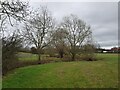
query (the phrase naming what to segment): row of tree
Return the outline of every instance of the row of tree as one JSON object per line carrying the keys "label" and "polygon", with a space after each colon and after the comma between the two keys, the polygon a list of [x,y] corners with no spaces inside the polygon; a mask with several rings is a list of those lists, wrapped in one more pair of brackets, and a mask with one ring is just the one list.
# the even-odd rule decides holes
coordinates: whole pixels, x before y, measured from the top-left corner
{"label": "row of tree", "polygon": [[26,41],[30,44],[34,45],[37,50],[39,58],[40,61],[41,57],[41,51],[47,46],[56,47],[56,48],[59,53],[62,58],[63,56],[65,47],[71,56],[72,60],[75,60],[75,55],[76,57],[78,47],[80,48],[83,44],[86,41],[90,40],[92,32],[90,26],[85,23],[85,22],[80,19],[75,15],[70,14],[72,15],[66,16],[64,17],[62,22],[58,25],[56,25],[54,20],[50,13],[46,7],[41,7],[38,11],[34,12],[27,18],[27,22],[24,23],[24,29],[19,31],[21,32],[20,35],[22,35],[25,40]]}
{"label": "row of tree", "polygon": [[[11,55],[9,53],[13,52],[13,57],[17,51],[18,52],[19,49],[15,49],[22,45],[34,46],[37,52],[39,62],[41,59],[41,53],[43,50],[44,49],[49,46],[51,48],[56,48],[56,49],[62,59],[62,56],[63,58],[65,50],[71,57],[71,61],[72,59],[74,61],[77,54],[79,53],[78,50],[79,49],[82,51],[81,47],[86,47],[85,45],[90,48],[93,47],[92,36],[92,32],[89,24],[88,26],[85,22],[75,15],[72,14],[68,16],[63,17],[62,21],[58,24],[57,25],[54,16],[53,18],[51,12],[46,8],[48,7],[41,7],[35,11],[36,10],[31,10],[27,7],[29,7],[29,4],[25,2],[22,2],[18,0],[16,1],[0,1],[0,6],[1,4],[0,11],[0,32],[2,32],[2,36],[3,46],[2,45],[3,53],[3,58],[6,64],[6,60],[10,59],[11,57]],[[19,28],[17,28],[16,33],[14,30],[13,34],[10,33],[8,37],[8,29],[10,26],[14,27],[14,23],[17,23]],[[90,51],[92,49],[88,49],[86,52]],[[5,28],[8,27],[7,29]],[[6,33],[7,30],[7,34]]]}

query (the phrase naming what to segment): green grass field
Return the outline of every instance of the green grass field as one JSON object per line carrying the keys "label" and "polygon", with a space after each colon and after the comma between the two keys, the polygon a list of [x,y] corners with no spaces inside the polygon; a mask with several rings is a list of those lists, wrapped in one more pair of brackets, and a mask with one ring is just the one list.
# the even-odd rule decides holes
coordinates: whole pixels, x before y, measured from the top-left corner
{"label": "green grass field", "polygon": [[18,55],[19,58],[17,58],[21,61],[33,61],[37,60],[37,55],[35,54],[27,53],[19,52]]}
{"label": "green grass field", "polygon": [[[18,60],[23,61],[37,61],[38,59],[38,58],[37,54],[26,53],[20,52],[18,54]],[[57,60],[55,61],[60,60],[60,58],[54,57],[49,57],[49,55],[41,55],[41,60]]]}
{"label": "green grass field", "polygon": [[67,62],[50,63],[48,64],[36,65],[19,68],[12,71],[6,76],[3,77],[3,88],[113,88],[118,87],[118,55],[116,54],[98,54],[97,57],[101,59],[97,61],[85,61]]}

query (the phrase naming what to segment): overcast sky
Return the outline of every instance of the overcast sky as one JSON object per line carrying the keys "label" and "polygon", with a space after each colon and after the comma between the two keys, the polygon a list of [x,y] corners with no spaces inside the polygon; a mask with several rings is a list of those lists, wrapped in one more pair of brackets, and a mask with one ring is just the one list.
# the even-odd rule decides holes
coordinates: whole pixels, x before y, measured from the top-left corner
{"label": "overcast sky", "polygon": [[102,48],[110,48],[118,45],[118,3],[116,2],[45,2],[45,3],[37,1],[35,3],[34,0],[31,0],[30,2],[30,6],[34,7],[32,8],[37,8],[41,6],[47,6],[49,10],[52,14],[54,18],[55,17],[57,21],[61,21],[64,15],[65,16],[71,14],[71,13],[77,15],[80,19],[84,20],[87,24],[91,25],[93,33],[93,36],[94,40],[98,42]]}

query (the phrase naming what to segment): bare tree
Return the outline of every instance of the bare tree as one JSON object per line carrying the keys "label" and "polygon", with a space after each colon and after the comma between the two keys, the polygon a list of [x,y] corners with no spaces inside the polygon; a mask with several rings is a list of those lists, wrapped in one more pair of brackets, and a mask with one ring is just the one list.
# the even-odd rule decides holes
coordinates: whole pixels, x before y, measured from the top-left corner
{"label": "bare tree", "polygon": [[25,30],[23,30],[23,34],[24,34],[23,36],[25,37],[27,41],[36,47],[38,53],[39,59],[38,59],[40,62],[41,58],[41,53],[42,49],[48,45],[51,41],[51,37],[50,39],[52,28],[53,30],[53,20],[51,15],[47,8],[48,7],[41,7],[39,10],[34,13],[33,14],[28,21],[30,22],[26,23],[25,24]]}
{"label": "bare tree", "polygon": [[[24,20],[25,22],[25,18],[29,13],[28,6],[28,2],[24,2],[17,0],[8,0],[10,1],[6,0],[2,0],[4,1],[0,1],[0,32],[1,38],[4,37],[4,34],[7,30],[7,26],[9,29],[9,27],[14,25],[15,24],[16,24],[17,21],[23,21]],[[16,22],[14,22],[15,20]]]}
{"label": "bare tree", "polygon": [[64,17],[64,19],[62,23],[62,27],[66,30],[67,30],[68,34],[67,32],[68,36],[67,34],[67,39],[69,46],[69,51],[72,57],[72,60],[75,60],[75,57],[77,53],[77,48],[80,47],[86,38],[87,37],[91,34],[90,26],[87,26],[85,22],[81,20],[76,16],[75,15],[71,15],[67,17]]}
{"label": "bare tree", "polygon": [[96,53],[95,55],[96,48],[95,43],[92,38],[92,34],[90,35],[88,35],[90,36],[86,38],[86,43],[85,41],[84,45],[82,45],[81,49],[80,47],[81,53],[81,59],[89,61],[93,61],[96,60]]}
{"label": "bare tree", "polygon": [[62,58],[63,58],[64,53],[65,53],[66,42],[65,39],[66,41],[66,36],[67,32],[63,29],[61,28],[57,28],[57,30],[53,33],[52,37],[53,37],[52,43],[55,47],[61,59]]}
{"label": "bare tree", "polygon": [[18,59],[16,54],[20,49],[22,45],[22,39],[18,36],[20,35],[15,34],[17,33],[15,31],[12,35],[6,38],[2,38],[2,71],[3,75],[7,73],[8,71],[17,67],[16,65],[18,64]]}
{"label": "bare tree", "polygon": [[13,68],[15,68],[15,65],[17,61],[18,61],[16,55],[16,51],[17,53],[19,48],[20,49],[22,42],[22,40],[20,36],[19,35],[18,36],[16,32],[10,33],[9,34],[10,35],[5,35],[4,37],[4,33],[6,30],[8,34],[8,31],[7,27],[10,28],[8,27],[13,26],[13,21],[16,20],[14,21],[19,21],[24,20],[25,16],[26,18],[27,12],[28,3],[19,1],[20,0],[3,0],[1,1],[0,2],[0,38],[2,42],[2,48],[1,46],[2,52],[2,60],[3,66],[2,64],[3,73],[3,75],[5,71],[6,72]]}
{"label": "bare tree", "polygon": [[1,22],[1,26],[5,20],[8,19],[11,25],[12,27],[13,25],[11,21],[11,18],[16,20],[19,21],[24,20],[24,17],[26,17],[28,9],[28,2],[22,2],[18,0],[13,0],[7,1],[9,0],[3,0],[5,1],[0,1],[0,20],[3,20]]}

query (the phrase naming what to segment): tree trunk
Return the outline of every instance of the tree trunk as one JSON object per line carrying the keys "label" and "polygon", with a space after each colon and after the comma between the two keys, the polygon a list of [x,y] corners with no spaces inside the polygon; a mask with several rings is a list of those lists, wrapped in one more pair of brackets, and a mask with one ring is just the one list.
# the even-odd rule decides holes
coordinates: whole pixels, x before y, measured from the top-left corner
{"label": "tree trunk", "polygon": [[63,59],[63,54],[65,53],[61,52],[59,54],[61,59],[62,57]]}
{"label": "tree trunk", "polygon": [[41,55],[42,54],[38,53],[38,61],[41,61]]}
{"label": "tree trunk", "polygon": [[39,65],[41,60],[41,55],[39,47],[37,51],[38,51],[38,57]]}
{"label": "tree trunk", "polygon": [[60,58],[63,58],[64,52],[64,50],[59,50],[59,52],[58,53]]}
{"label": "tree trunk", "polygon": [[74,53],[72,53],[72,61],[75,61],[75,58],[76,54]]}

